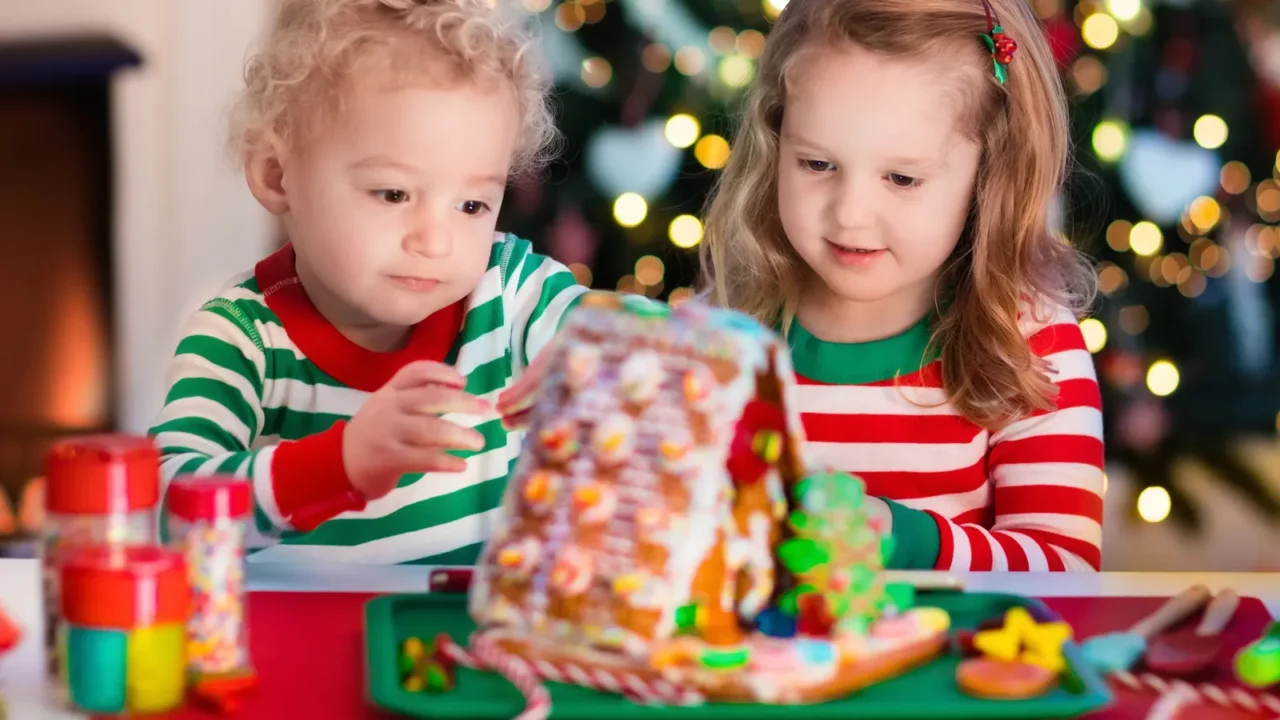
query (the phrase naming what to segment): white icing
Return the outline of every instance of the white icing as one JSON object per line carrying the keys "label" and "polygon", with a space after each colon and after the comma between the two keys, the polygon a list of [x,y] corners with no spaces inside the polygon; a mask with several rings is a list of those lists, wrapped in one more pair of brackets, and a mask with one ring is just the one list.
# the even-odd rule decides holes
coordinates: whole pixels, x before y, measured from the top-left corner
{"label": "white icing", "polygon": [[576,516],[578,523],[586,525],[595,525],[608,521],[614,516],[618,503],[617,494],[613,489],[601,483],[580,486],[575,492],[575,507],[577,511]]}
{"label": "white icing", "polygon": [[571,344],[566,350],[564,365],[564,379],[567,386],[574,391],[580,391],[597,378],[601,363],[601,352],[598,346],[580,341]]}
{"label": "white icing", "polygon": [[636,427],[630,417],[621,413],[613,413],[602,420],[592,431],[592,448],[600,465],[608,467],[617,465],[630,458],[635,443]]}
{"label": "white icing", "polygon": [[663,380],[662,360],[656,352],[646,349],[631,354],[621,365],[618,384],[619,391],[626,400],[634,404],[647,405],[657,397]]}

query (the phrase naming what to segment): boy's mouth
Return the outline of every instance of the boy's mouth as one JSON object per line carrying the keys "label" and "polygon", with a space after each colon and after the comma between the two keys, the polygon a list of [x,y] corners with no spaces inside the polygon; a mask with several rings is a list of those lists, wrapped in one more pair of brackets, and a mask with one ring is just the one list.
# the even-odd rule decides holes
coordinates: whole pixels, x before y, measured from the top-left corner
{"label": "boy's mouth", "polygon": [[410,291],[423,293],[432,291],[441,283],[437,280],[410,276],[391,276],[391,279],[399,286]]}

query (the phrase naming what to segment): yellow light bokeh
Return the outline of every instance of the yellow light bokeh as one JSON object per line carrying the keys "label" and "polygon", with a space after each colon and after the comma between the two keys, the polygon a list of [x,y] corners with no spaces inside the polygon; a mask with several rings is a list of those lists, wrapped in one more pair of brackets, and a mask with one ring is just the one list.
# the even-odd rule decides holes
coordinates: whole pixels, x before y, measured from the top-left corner
{"label": "yellow light bokeh", "polygon": [[751,82],[755,74],[755,65],[751,60],[741,55],[734,54],[722,58],[718,66],[718,75],[721,81],[729,87],[738,88],[744,87]]}
{"label": "yellow light bokeh", "polygon": [[626,192],[616,198],[613,207],[613,214],[617,223],[624,227],[635,227],[645,220],[648,211],[647,203],[643,197],[633,192]]}
{"label": "yellow light bokeh", "polygon": [[1142,9],[1142,5],[1141,0],[1107,0],[1107,11],[1118,20],[1122,22],[1130,22],[1137,18]]}
{"label": "yellow light bokeh", "polygon": [[670,117],[665,126],[665,137],[670,144],[678,148],[688,148],[697,140],[701,130],[698,120],[692,115],[681,113]]}
{"label": "yellow light bokeh", "polygon": [[555,15],[555,24],[562,30],[566,32],[574,32],[581,28],[586,20],[586,13],[583,7],[579,4],[575,2],[563,2],[556,8]]}
{"label": "yellow light bokeh", "polygon": [[1217,225],[1221,217],[1221,208],[1217,201],[1211,197],[1201,196],[1192,201],[1188,208],[1188,216],[1191,222],[1199,232],[1203,233],[1207,232]]}
{"label": "yellow light bokeh", "polygon": [[709,169],[720,169],[727,163],[730,153],[730,147],[728,143],[723,137],[713,134],[708,134],[699,139],[694,148],[694,154],[699,163]]}
{"label": "yellow light bokeh", "polygon": [[531,13],[539,13],[549,9],[551,4],[550,0],[524,0],[523,4],[525,9]]}
{"label": "yellow light bokeh", "polygon": [[668,297],[668,304],[673,307],[677,307],[683,303],[693,298],[695,294],[691,288],[685,287],[682,287],[672,290]]}
{"label": "yellow light bokeh", "polygon": [[1092,145],[1095,153],[1099,159],[1108,162],[1114,162],[1124,155],[1127,145],[1127,128],[1124,123],[1114,120],[1105,120],[1098,123],[1095,127],[1092,134]]}
{"label": "yellow light bokeh", "polygon": [[661,259],[652,255],[645,255],[637,260],[634,269],[634,274],[637,281],[646,286],[654,286],[662,282],[665,274],[665,266]]}
{"label": "yellow light bokeh", "polygon": [[1139,494],[1137,500],[1137,510],[1141,518],[1150,523],[1158,523],[1167,518],[1171,510],[1171,498],[1166,488],[1155,486],[1150,486],[1143,489]]}
{"label": "yellow light bokeh", "polygon": [[580,263],[571,263],[568,268],[574,276],[577,283],[586,287],[590,287],[593,280],[593,274],[591,270],[587,265]]}
{"label": "yellow light bokeh", "polygon": [[674,245],[680,248],[687,249],[695,247],[702,241],[704,231],[702,223],[696,216],[685,214],[678,216],[672,220],[669,226],[669,238]]}
{"label": "yellow light bokeh", "polygon": [[738,36],[735,44],[737,51],[750,58],[758,58],[763,51],[766,39],[763,33],[753,29],[749,29],[741,32]]}
{"label": "yellow light bokeh", "polygon": [[1086,318],[1080,322],[1080,327],[1085,341],[1086,347],[1090,353],[1098,353],[1105,347],[1107,340],[1107,331],[1105,326],[1102,322],[1095,318]]}
{"label": "yellow light bokeh", "polygon": [[780,14],[787,4],[788,0],[762,0],[762,9],[766,17],[770,20],[775,20]]}
{"label": "yellow light bokeh", "polygon": [[718,26],[710,31],[708,35],[708,43],[714,53],[721,54],[727,54],[733,50],[738,36],[732,28],[725,26]]}
{"label": "yellow light bokeh", "polygon": [[1248,187],[1251,181],[1251,174],[1247,166],[1238,161],[1230,161],[1224,165],[1220,173],[1220,183],[1224,191],[1230,194],[1237,195],[1242,194]]}
{"label": "yellow light bokeh", "polygon": [[1207,114],[1198,118],[1193,127],[1193,137],[1200,146],[1207,149],[1218,149],[1226,142],[1228,135],[1228,127],[1223,119],[1215,115]]}
{"label": "yellow light bokeh", "polygon": [[1125,220],[1116,220],[1109,225],[1106,232],[1106,239],[1109,246],[1114,250],[1118,252],[1123,252],[1129,250],[1130,246],[1129,241],[1129,236],[1132,229],[1132,224]]}
{"label": "yellow light bokeh", "polygon": [[1105,295],[1110,295],[1120,290],[1127,285],[1128,278],[1124,270],[1118,266],[1113,264],[1108,264],[1104,267],[1099,268],[1098,275],[1098,285],[1101,292]]}
{"label": "yellow light bokeh", "polygon": [[1163,244],[1163,236],[1158,226],[1149,221],[1141,221],[1131,228],[1129,236],[1129,244],[1133,252],[1141,256],[1151,256],[1158,252]]}
{"label": "yellow light bokeh", "polygon": [[1176,391],[1180,381],[1179,371],[1172,361],[1162,359],[1154,362],[1149,366],[1146,375],[1146,383],[1149,390],[1156,396],[1165,397]]}
{"label": "yellow light bokeh", "polygon": [[1086,17],[1081,27],[1082,36],[1086,44],[1095,49],[1104,50],[1114,45],[1119,36],[1119,27],[1115,19],[1110,15],[1103,13],[1095,13]]}

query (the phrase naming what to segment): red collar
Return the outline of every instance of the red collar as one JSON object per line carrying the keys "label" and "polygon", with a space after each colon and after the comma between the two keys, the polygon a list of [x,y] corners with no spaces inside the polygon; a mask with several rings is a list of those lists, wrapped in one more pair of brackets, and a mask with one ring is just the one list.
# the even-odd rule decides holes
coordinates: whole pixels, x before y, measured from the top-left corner
{"label": "red collar", "polygon": [[255,277],[267,305],[278,317],[292,341],[307,358],[324,372],[348,387],[369,392],[379,389],[406,364],[418,360],[445,361],[462,327],[466,301],[462,300],[433,314],[415,326],[405,347],[397,351],[382,353],[363,348],[342,335],[313,305],[302,286],[295,269],[295,256],[291,245],[287,244],[277,252],[259,262],[255,268]]}

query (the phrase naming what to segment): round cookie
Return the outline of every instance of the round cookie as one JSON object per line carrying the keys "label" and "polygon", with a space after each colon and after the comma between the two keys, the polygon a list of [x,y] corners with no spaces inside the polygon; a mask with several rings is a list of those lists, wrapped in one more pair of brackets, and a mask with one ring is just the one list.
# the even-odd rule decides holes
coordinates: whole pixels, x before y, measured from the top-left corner
{"label": "round cookie", "polygon": [[956,679],[958,686],[965,694],[986,699],[1005,699],[1012,700],[1033,698],[1044,694],[1054,687],[1058,675],[1044,668],[1027,663],[998,660],[981,657],[975,657],[961,662],[957,668]]}

